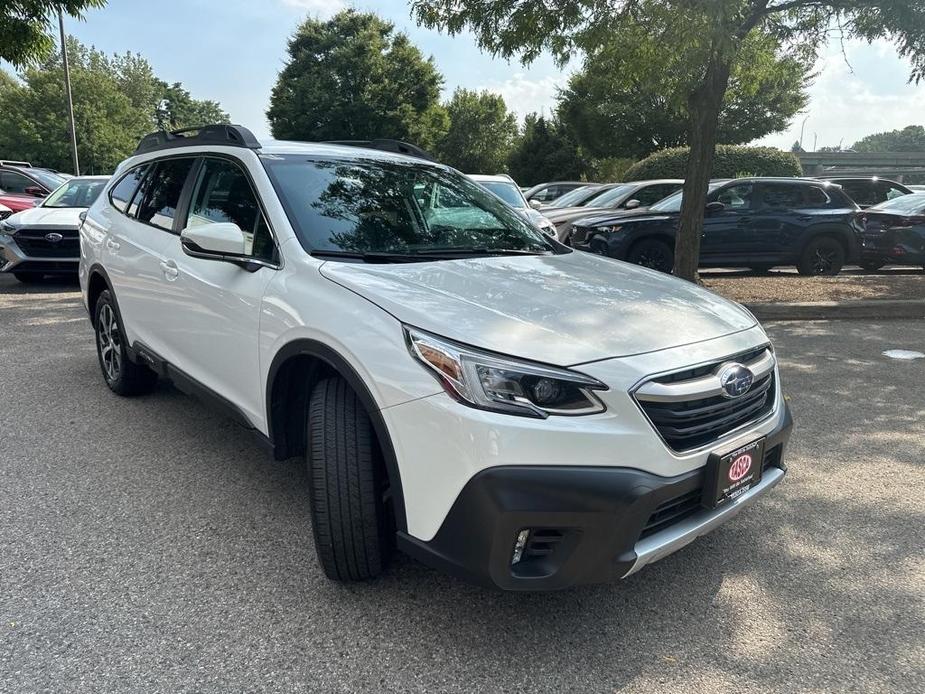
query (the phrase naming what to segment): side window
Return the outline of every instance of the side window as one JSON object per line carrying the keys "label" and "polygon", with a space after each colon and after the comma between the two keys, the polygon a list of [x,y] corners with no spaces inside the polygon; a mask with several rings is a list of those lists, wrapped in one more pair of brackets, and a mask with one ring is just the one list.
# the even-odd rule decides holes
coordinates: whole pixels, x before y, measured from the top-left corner
{"label": "side window", "polygon": [[111,204],[121,212],[125,212],[148,168],[148,164],[143,164],[129,171],[111,190],[109,195]]}
{"label": "side window", "polygon": [[232,162],[220,159],[205,159],[195,183],[187,226],[193,226],[217,223],[234,223],[243,231],[246,241],[245,254],[272,263],[276,257],[276,250],[268,225],[248,179],[242,170]]}
{"label": "side window", "polygon": [[876,187],[872,181],[865,181],[847,181],[843,182],[843,191],[858,204],[863,206],[876,204],[883,201],[886,197],[881,197],[877,192]]}
{"label": "side window", "polygon": [[186,158],[170,159],[157,162],[154,169],[145,180],[140,197],[140,204],[133,203],[129,211],[138,220],[169,231],[173,230],[173,223],[182,190],[193,163],[194,158]]}
{"label": "side window", "polygon": [[25,194],[26,188],[35,187],[38,185],[27,177],[21,174],[11,171],[0,171],[0,188],[8,193],[21,194]]}
{"label": "side window", "polygon": [[659,184],[648,186],[636,192],[631,198],[639,200],[641,206],[647,207],[652,205],[666,197],[675,191],[679,187],[672,185]]}
{"label": "side window", "polygon": [[729,210],[747,210],[753,208],[753,196],[754,186],[750,183],[745,183],[722,189],[717,195],[716,200],[723,203]]}
{"label": "side window", "polygon": [[897,197],[900,197],[906,194],[901,190],[886,182],[880,182],[880,195],[883,200],[891,200]]}
{"label": "side window", "polygon": [[829,196],[822,188],[815,186],[811,186],[806,189],[807,206],[816,208],[825,207],[829,204],[831,200]]}
{"label": "side window", "polygon": [[789,184],[767,183],[763,187],[763,201],[765,207],[777,210],[782,210],[799,208],[803,207],[804,201],[804,192],[802,186]]}

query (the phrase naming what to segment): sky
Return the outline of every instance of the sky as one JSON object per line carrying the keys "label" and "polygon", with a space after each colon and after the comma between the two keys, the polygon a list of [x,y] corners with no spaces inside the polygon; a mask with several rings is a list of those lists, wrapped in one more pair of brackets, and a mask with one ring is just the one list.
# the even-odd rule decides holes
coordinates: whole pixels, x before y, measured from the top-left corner
{"label": "sky", "polygon": [[[491,90],[502,95],[510,108],[521,116],[532,111],[552,112],[557,87],[564,86],[577,61],[561,70],[549,57],[542,57],[527,67],[482,53],[471,35],[451,37],[415,25],[407,0],[160,0],[156,2],[133,0],[110,0],[105,8],[86,12],[85,21],[66,20],[67,32],[107,53],[135,51],[149,60],[158,76],[169,82],[181,81],[195,98],[218,100],[234,121],[250,128],[259,139],[270,136],[265,114],[271,89],[285,61],[287,39],[306,15],[326,19],[347,6],[377,12],[406,33],[425,55],[432,56],[445,78],[444,89],[446,97],[457,87]],[[897,58],[890,43],[832,42],[819,60],[807,110],[796,118],[788,131],[764,137],[759,143],[788,149],[803,131],[803,149],[842,144],[846,147],[867,134],[925,123],[925,85],[909,85],[909,64]]]}

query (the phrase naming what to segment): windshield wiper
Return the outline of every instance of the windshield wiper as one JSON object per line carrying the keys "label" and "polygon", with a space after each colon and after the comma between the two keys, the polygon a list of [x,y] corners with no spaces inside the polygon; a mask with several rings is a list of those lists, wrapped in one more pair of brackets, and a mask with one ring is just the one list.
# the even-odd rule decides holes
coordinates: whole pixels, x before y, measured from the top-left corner
{"label": "windshield wiper", "polygon": [[354,259],[370,263],[426,262],[436,260],[448,260],[479,256],[518,256],[549,255],[550,251],[541,250],[507,249],[494,249],[479,247],[447,247],[445,248],[435,248],[415,249],[403,252],[387,251],[377,251],[361,252],[319,249],[311,252],[312,257]]}
{"label": "windshield wiper", "polygon": [[514,249],[459,246],[461,247],[442,247],[419,249],[412,251],[416,254],[432,256],[433,255],[464,256],[487,255],[485,256],[498,255],[507,256],[546,255],[552,252],[545,249]]}
{"label": "windshield wiper", "polygon": [[413,262],[425,262],[436,258],[429,256],[422,256],[416,253],[378,252],[361,252],[330,250],[315,250],[310,253],[313,257],[328,258],[333,258],[354,259],[369,263],[390,263]]}

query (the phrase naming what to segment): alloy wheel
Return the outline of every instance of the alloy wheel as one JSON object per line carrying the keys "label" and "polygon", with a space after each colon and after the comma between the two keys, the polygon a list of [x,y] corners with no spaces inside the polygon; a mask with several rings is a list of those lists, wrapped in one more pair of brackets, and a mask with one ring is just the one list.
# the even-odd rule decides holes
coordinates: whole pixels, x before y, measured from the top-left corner
{"label": "alloy wheel", "polygon": [[815,274],[826,274],[833,268],[837,253],[835,250],[828,250],[824,248],[817,248],[813,260],[813,270]]}
{"label": "alloy wheel", "polygon": [[97,329],[97,335],[100,352],[100,358],[107,381],[111,383],[117,380],[121,371],[121,336],[115,314],[110,304],[105,304],[100,311]]}

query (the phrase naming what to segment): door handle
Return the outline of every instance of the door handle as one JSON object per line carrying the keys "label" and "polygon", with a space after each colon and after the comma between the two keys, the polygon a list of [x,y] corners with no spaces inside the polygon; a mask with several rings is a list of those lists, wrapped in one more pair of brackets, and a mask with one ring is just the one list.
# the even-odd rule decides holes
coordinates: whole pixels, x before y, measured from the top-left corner
{"label": "door handle", "polygon": [[170,260],[170,261],[160,261],[160,267],[165,276],[168,281],[173,281],[177,279],[179,274],[179,271],[174,261]]}
{"label": "door handle", "polygon": [[122,245],[107,237],[106,244],[107,249],[114,251],[118,251]]}

